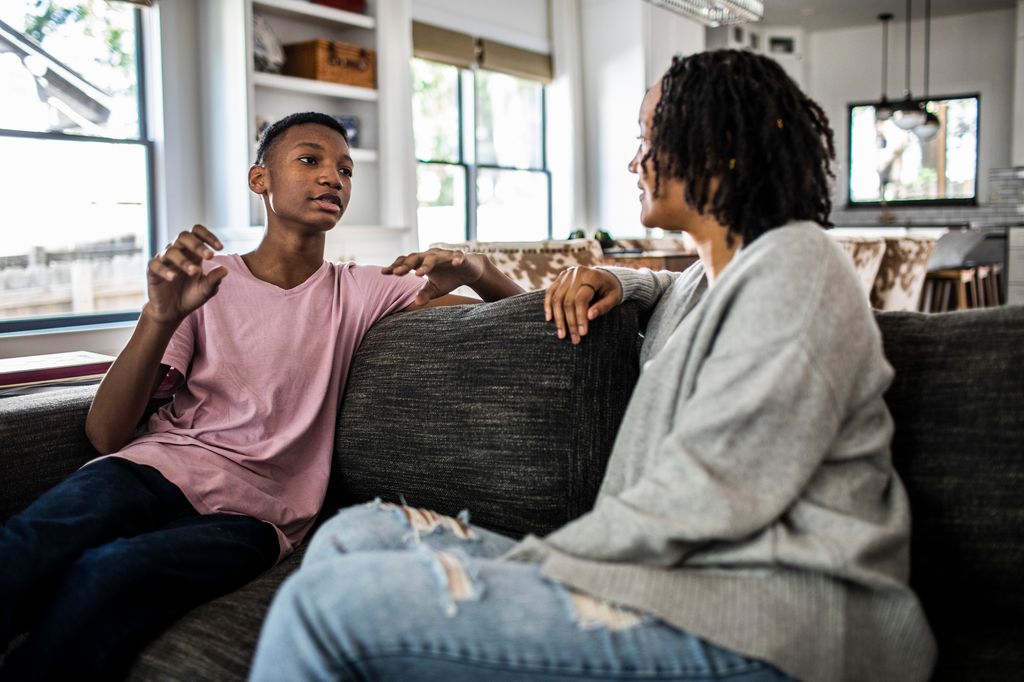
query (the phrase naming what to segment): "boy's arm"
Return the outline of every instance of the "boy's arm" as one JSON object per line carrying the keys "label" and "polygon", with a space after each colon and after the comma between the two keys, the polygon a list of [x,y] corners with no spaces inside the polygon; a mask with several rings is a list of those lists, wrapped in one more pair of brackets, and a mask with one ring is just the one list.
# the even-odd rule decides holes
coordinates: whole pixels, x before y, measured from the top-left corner
{"label": "boy's arm", "polygon": [[448,292],[467,284],[487,302],[500,300],[524,292],[521,287],[498,270],[486,255],[443,249],[432,249],[428,251],[399,257],[391,266],[382,269],[383,273],[401,276],[412,272],[418,276],[427,275],[427,282],[414,301],[403,310],[410,311],[424,308],[477,303],[476,299],[452,295]]}
{"label": "boy's arm", "polygon": [[130,340],[106,373],[91,404],[86,422],[86,436],[99,453],[106,454],[117,451],[129,441],[154,391],[162,379],[166,370],[161,371],[161,358],[178,325],[161,323],[142,313]]}
{"label": "boy's arm", "polygon": [[174,243],[150,260],[147,271],[148,300],[143,309],[132,337],[101,381],[86,420],[86,435],[94,447],[102,454],[114,453],[129,442],[152,394],[162,378],[161,359],[178,325],[190,314],[214,295],[227,271],[221,266],[203,274],[201,262],[213,257],[213,248],[222,248],[220,241],[205,227],[196,224],[191,231],[181,233]]}

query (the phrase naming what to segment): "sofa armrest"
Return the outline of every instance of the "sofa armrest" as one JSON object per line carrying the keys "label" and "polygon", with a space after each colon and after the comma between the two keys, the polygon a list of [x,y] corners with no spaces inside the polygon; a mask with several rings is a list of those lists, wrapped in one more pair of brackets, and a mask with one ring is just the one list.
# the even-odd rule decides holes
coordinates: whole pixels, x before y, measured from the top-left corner
{"label": "sofa armrest", "polygon": [[0,519],[5,519],[26,506],[46,490],[50,488],[97,454],[86,439],[84,427],[86,415],[96,389],[95,385],[0,399],[0,502]]}

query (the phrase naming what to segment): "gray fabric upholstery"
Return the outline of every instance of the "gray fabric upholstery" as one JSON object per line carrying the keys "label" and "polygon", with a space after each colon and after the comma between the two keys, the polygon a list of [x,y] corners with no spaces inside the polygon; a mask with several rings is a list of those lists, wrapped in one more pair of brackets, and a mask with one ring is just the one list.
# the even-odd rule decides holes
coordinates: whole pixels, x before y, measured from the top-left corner
{"label": "gray fabric upholstery", "polygon": [[[621,308],[595,325],[593,335],[579,348],[555,339],[540,310],[541,291],[489,305],[395,315],[370,330],[355,359],[341,409],[327,516],[342,504],[380,495],[453,513],[468,506],[475,521],[505,533],[544,532],[585,511],[594,497],[614,435],[636,378],[636,311]],[[912,580],[934,625],[941,651],[936,679],[1016,679],[1024,667],[1021,639],[1024,460],[1024,307],[929,315],[881,312],[877,318],[896,378],[886,398],[895,419],[894,459],[909,490],[914,517]],[[280,582],[299,565],[301,551],[244,588],[189,613],[142,652],[129,677],[134,680],[244,680],[264,613]],[[92,389],[84,388],[0,401],[0,513],[5,518],[93,456],[82,429]]]}
{"label": "gray fabric upholstery", "polygon": [[1009,679],[1024,670],[1024,646],[1009,647],[1005,635],[974,637],[971,632],[999,633],[1012,627],[1019,631],[1024,608],[1024,345],[1024,306],[929,315],[917,313],[879,313],[876,318],[882,331],[885,352],[897,372],[886,399],[895,420],[893,459],[908,489],[913,517],[911,582],[922,601],[939,643],[939,671],[949,679]]}
{"label": "gray fabric upholstery", "polygon": [[638,331],[636,310],[631,305],[593,323],[592,331],[578,347],[557,339],[542,314],[542,292],[526,294],[487,305],[435,309],[391,317],[376,325],[365,338],[353,362],[339,420],[328,509],[379,497],[454,514],[467,507],[475,523],[517,537],[529,532],[546,533],[589,510],[595,498],[616,431],[639,371],[632,343]]}
{"label": "gray fabric upholstery", "polygon": [[0,399],[0,519],[5,519],[25,506],[83,464],[97,455],[86,439],[84,428],[85,417],[95,391],[94,385],[44,393]]}
{"label": "gray fabric upholstery", "polygon": [[196,682],[201,680],[222,681],[246,679],[264,616],[276,591],[287,576],[299,567],[306,546],[302,544],[295,553],[254,581],[234,592],[197,608],[185,615],[172,627],[148,645],[139,656],[128,675],[129,680]]}

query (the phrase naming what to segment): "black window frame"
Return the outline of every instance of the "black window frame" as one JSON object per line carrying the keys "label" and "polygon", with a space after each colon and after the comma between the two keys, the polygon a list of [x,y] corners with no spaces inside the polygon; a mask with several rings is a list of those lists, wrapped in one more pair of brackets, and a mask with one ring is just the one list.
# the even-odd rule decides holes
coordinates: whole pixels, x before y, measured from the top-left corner
{"label": "black window frame", "polygon": [[[551,172],[548,166],[547,133],[547,93],[545,83],[539,82],[541,93],[541,168],[525,168],[479,163],[476,136],[473,134],[474,148],[474,164],[466,161],[465,147],[466,113],[463,105],[464,97],[462,76],[464,71],[472,72],[474,84],[474,117],[479,108],[479,91],[476,85],[476,74],[481,69],[477,66],[465,67],[420,57],[414,58],[455,69],[457,74],[456,83],[456,96],[458,111],[458,161],[447,161],[416,158],[417,165],[422,164],[455,167],[460,167],[464,170],[465,193],[465,241],[476,241],[478,236],[477,213],[478,208],[477,195],[477,178],[479,170],[490,170],[537,173],[545,176],[547,199],[547,218],[546,239],[551,239],[553,229],[552,184]],[[475,130],[476,119],[470,123]],[[491,73],[501,72],[482,69]]]}
{"label": "black window frame", "polygon": [[[924,103],[935,101],[974,98],[977,102],[977,147],[975,155],[975,192],[973,197],[962,198],[917,199],[885,201],[852,201],[851,190],[853,163],[853,111],[855,107],[875,106],[880,103],[876,100],[852,102],[847,105],[847,124],[848,150],[846,176],[846,209],[877,209],[887,207],[978,207],[978,202],[982,123],[982,103],[981,92],[973,93],[931,96],[914,101]],[[901,102],[889,102],[893,107]]]}
{"label": "black window frame", "polygon": [[[147,259],[156,254],[157,230],[155,188],[154,144],[149,134],[146,101],[145,60],[142,12],[141,8],[134,8],[136,67],[136,95],[139,118],[138,138],[116,138],[55,132],[23,131],[0,128],[0,137],[15,137],[62,141],[72,143],[105,143],[124,144],[143,147],[144,151],[146,174],[147,226],[146,233],[148,242],[145,248]],[[128,311],[54,315],[0,320],[0,335],[48,331],[67,331],[100,325],[117,324],[139,320],[141,309],[136,311]],[[140,283],[145,276],[145,271],[139,273]]]}

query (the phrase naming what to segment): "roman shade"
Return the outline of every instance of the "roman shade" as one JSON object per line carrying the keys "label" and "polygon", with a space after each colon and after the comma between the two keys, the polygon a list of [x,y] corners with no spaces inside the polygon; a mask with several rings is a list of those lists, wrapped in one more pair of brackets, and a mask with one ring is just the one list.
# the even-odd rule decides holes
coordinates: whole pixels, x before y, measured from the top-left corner
{"label": "roman shade", "polygon": [[416,57],[454,65],[463,68],[469,68],[476,64],[481,68],[522,78],[537,80],[547,84],[553,79],[553,69],[550,55],[528,50],[485,38],[479,38],[463,33],[419,22],[413,22],[413,53]]}

